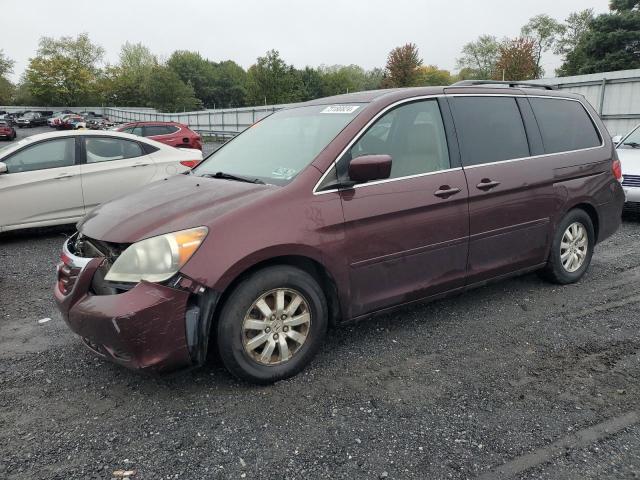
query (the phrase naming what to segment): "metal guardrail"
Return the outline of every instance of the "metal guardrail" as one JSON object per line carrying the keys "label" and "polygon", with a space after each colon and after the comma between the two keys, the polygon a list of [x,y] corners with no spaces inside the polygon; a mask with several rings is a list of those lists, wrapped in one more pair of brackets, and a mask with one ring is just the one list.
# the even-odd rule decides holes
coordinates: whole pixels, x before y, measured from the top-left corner
{"label": "metal guardrail", "polygon": [[178,113],[165,113],[145,111],[138,111],[126,109],[106,107],[103,113],[111,120],[117,122],[174,122],[183,123],[193,130],[205,136],[227,137],[236,135],[252,125],[257,121],[285,107],[285,105],[274,105],[276,106],[254,107],[231,109],[208,110]]}

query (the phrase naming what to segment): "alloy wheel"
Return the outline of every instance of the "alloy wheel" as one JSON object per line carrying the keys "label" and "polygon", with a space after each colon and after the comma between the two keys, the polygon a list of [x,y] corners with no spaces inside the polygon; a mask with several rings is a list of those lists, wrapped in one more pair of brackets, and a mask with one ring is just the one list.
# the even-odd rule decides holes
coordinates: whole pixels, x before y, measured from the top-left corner
{"label": "alloy wheel", "polygon": [[587,231],[584,225],[578,222],[573,222],[566,230],[563,235],[560,247],[560,258],[563,266],[566,271],[572,273],[580,269],[584,263],[588,252],[589,243]]}
{"label": "alloy wheel", "polygon": [[300,349],[305,343],[309,334],[312,319],[309,305],[301,293],[289,288],[279,288],[267,292],[254,301],[245,316],[242,327],[243,345],[246,353],[255,361],[263,365],[276,365],[289,361]]}

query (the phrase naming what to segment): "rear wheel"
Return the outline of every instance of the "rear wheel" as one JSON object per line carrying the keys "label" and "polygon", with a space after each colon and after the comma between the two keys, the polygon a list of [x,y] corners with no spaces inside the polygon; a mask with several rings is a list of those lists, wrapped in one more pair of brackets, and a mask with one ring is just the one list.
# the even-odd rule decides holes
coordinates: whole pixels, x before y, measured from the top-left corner
{"label": "rear wheel", "polygon": [[595,244],[595,234],[592,219],[584,210],[574,209],[567,213],[558,225],[551,248],[548,263],[541,273],[544,278],[557,284],[568,284],[578,282],[589,267]]}
{"label": "rear wheel", "polygon": [[273,266],[253,273],[239,284],[226,301],[219,318],[217,333],[218,350],[227,369],[239,378],[258,384],[267,384],[295,375],[309,363],[318,351],[327,329],[328,313],[325,296],[317,281],[305,271],[289,266]]}

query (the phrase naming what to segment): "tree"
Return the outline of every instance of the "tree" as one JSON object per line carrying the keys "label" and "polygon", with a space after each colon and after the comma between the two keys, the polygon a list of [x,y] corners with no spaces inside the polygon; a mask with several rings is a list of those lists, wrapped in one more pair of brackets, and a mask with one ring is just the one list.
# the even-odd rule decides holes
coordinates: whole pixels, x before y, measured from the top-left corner
{"label": "tree", "polygon": [[495,69],[496,63],[499,57],[500,44],[495,36],[489,35],[482,35],[474,42],[470,42],[463,46],[461,57],[457,59],[457,66],[461,71],[466,79],[487,79],[491,77]]}
{"label": "tree", "polygon": [[342,66],[344,65],[335,65],[333,66],[323,66],[319,68],[322,78],[322,96],[329,96],[364,90],[366,74],[363,68],[356,65]]}
{"label": "tree", "polygon": [[80,34],[75,39],[71,37],[62,37],[58,39],[47,37],[42,37],[39,42],[39,46],[36,57],[30,59],[24,79],[30,91],[30,95],[40,104],[56,106],[65,105],[71,106],[92,103],[98,100],[97,78],[99,71],[98,65],[105,51],[99,46],[91,43],[87,34]]}
{"label": "tree", "polygon": [[576,48],[579,42],[589,29],[594,18],[593,9],[586,9],[582,11],[571,13],[565,21],[564,30],[561,36],[558,37],[553,52],[564,57]]}
{"label": "tree", "polygon": [[206,106],[210,108],[215,106],[219,108],[236,107],[241,107],[246,105],[247,90],[246,86],[247,82],[247,72],[239,65],[231,60],[226,60],[212,65],[213,69],[213,80],[211,98]]}
{"label": "tree", "polygon": [[587,30],[583,33],[574,49],[567,53],[564,63],[558,72],[562,75],[574,75],[640,68],[640,1],[615,0],[610,3],[611,13],[603,14],[596,17],[591,21]]}
{"label": "tree", "polygon": [[213,64],[207,60],[201,57],[200,53],[188,51],[175,51],[169,58],[166,65],[175,72],[184,83],[193,87],[196,97],[200,99],[206,107],[212,107],[215,103],[214,93],[215,85],[215,68]]}
{"label": "tree", "polygon": [[141,44],[133,44],[126,42],[121,48],[118,66],[108,66],[105,70],[100,89],[106,103],[118,106],[144,106],[149,104],[147,85],[154,67],[158,66],[158,61],[148,48]]}
{"label": "tree", "polygon": [[438,67],[434,65],[425,66],[419,67],[419,73],[416,85],[421,86],[435,86],[450,85],[453,81],[450,71],[438,69]]}
{"label": "tree", "polygon": [[499,80],[520,81],[538,78],[540,70],[536,62],[537,49],[537,45],[534,40],[527,38],[518,38],[511,40],[505,40],[500,46],[500,55],[497,62],[493,78]]}
{"label": "tree", "polygon": [[192,87],[185,84],[173,70],[166,66],[159,65],[152,68],[148,84],[148,92],[149,104],[160,111],[167,112],[192,111],[201,108],[201,103],[196,97]]}
{"label": "tree", "polygon": [[395,48],[389,53],[386,66],[385,86],[394,87],[406,87],[415,85],[418,78],[418,69],[422,64],[422,59],[420,59],[418,49],[414,43],[410,43]]}
{"label": "tree", "polygon": [[540,14],[531,18],[527,24],[522,27],[521,32],[522,36],[528,38],[533,42],[536,65],[538,71],[537,75],[541,76],[544,73],[540,65],[543,52],[552,50],[558,39],[564,32],[566,27],[548,15],[544,14]]}
{"label": "tree", "polygon": [[264,57],[259,57],[254,65],[250,67],[247,73],[247,82],[248,102],[253,105],[286,103],[298,101],[301,89],[300,78],[297,74],[293,66],[287,65],[276,50],[272,50],[267,52]]}
{"label": "tree", "polygon": [[13,100],[14,92],[14,86],[8,77],[13,71],[14,61],[6,56],[0,48],[0,105],[7,105]]}
{"label": "tree", "polygon": [[295,73],[299,76],[299,84],[300,88],[299,93],[299,99],[302,101],[306,101],[322,97],[323,93],[323,75],[319,69],[314,68],[307,66],[303,70],[299,70]]}
{"label": "tree", "polygon": [[384,69],[378,68],[374,68],[365,72],[365,76],[363,88],[365,90],[375,90],[381,88],[384,77]]}

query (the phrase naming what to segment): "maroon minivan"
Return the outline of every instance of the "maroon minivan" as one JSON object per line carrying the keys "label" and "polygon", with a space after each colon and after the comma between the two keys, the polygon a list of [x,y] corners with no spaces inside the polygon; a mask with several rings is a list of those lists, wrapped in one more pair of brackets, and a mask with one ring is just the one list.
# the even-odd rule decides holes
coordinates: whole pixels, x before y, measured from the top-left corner
{"label": "maroon minivan", "polygon": [[239,377],[259,384],[291,377],[307,365],[319,349],[328,325],[338,325],[409,303],[442,297],[496,280],[537,270],[547,279],[562,284],[577,282],[588,268],[595,245],[617,231],[624,199],[619,164],[610,136],[593,108],[580,96],[518,84],[482,85],[467,82],[453,86],[372,91],[316,100],[273,113],[216,151],[187,175],[174,176],[94,209],[78,226],[78,233],[64,244],[54,295],[67,323],[91,350],[127,367],[160,373],[204,363],[210,338],[228,369]]}

